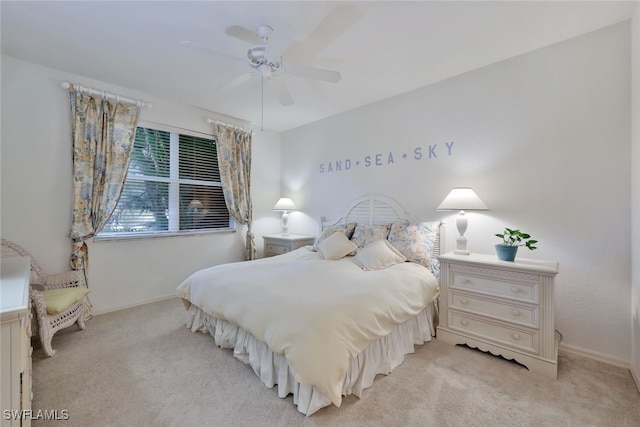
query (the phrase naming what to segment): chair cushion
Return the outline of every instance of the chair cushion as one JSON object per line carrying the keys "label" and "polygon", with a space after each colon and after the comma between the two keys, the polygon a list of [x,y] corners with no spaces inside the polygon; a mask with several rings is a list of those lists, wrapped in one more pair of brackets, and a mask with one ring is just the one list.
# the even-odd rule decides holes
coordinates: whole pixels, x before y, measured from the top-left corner
{"label": "chair cushion", "polygon": [[73,287],[69,288],[66,288],[47,290],[41,292],[49,315],[54,315],[64,311],[73,304],[79,301],[87,295],[90,291],[90,289],[82,287]]}

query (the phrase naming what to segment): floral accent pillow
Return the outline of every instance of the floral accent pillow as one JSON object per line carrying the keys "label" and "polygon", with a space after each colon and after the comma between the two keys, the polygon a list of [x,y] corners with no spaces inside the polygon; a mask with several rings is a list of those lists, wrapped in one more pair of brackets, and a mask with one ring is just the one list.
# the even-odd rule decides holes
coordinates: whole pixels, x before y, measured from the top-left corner
{"label": "floral accent pillow", "polygon": [[366,225],[358,224],[355,229],[351,239],[358,247],[360,249],[375,241],[387,239],[391,228],[391,224],[377,225]]}
{"label": "floral accent pillow", "polygon": [[348,239],[350,239],[356,227],[356,223],[348,223],[345,227],[344,225],[334,226],[324,229],[322,233],[314,243],[312,249],[317,252],[318,246],[322,241],[326,240],[329,236],[338,231],[342,231]]}
{"label": "floral accent pillow", "polygon": [[436,221],[437,222],[409,223],[411,224],[399,223],[392,223],[388,238],[388,241],[406,257],[408,261],[419,263],[430,269],[435,276],[439,270],[439,266],[436,258],[433,253],[438,235],[438,231],[440,223]]}

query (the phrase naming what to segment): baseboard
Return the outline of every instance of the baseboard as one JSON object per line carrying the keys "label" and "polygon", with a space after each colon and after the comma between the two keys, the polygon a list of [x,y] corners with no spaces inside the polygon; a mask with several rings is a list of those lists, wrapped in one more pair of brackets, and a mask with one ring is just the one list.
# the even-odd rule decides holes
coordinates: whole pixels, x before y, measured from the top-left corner
{"label": "baseboard", "polygon": [[632,365],[630,369],[632,376],[635,382],[637,388],[640,393],[640,377],[638,376],[638,372],[636,371],[634,366]]}
{"label": "baseboard", "polygon": [[[566,353],[573,354],[585,357],[603,362],[608,364],[627,369],[631,370],[631,365],[629,361],[622,359],[609,355],[597,352],[568,344],[564,344],[561,342],[559,346],[559,350]],[[635,384],[638,384],[637,380]]]}
{"label": "baseboard", "polygon": [[174,298],[177,298],[175,294],[169,295],[155,298],[148,300],[124,306],[117,307],[104,310],[94,310],[93,313],[94,316],[123,310],[144,305]]}

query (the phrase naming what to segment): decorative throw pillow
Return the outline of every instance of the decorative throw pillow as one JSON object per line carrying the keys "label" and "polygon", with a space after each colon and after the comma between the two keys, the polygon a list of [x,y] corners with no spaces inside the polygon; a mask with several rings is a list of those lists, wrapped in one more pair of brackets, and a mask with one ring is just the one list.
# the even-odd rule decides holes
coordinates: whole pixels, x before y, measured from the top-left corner
{"label": "decorative throw pillow", "polygon": [[396,264],[401,263],[406,261],[406,257],[386,240],[378,240],[359,250],[353,260],[364,270],[372,271],[386,268]]}
{"label": "decorative throw pillow", "polygon": [[345,225],[347,226],[342,225],[326,228],[314,243],[312,249],[317,252],[318,248],[318,245],[327,238],[331,235],[337,231],[342,231],[348,239],[350,239],[356,227],[356,223],[349,223]]}
{"label": "decorative throw pillow", "polygon": [[421,264],[428,268],[435,274],[434,264],[437,260],[433,253],[438,235],[439,226],[439,222],[409,223],[396,223],[392,224],[388,237],[388,241],[405,256],[407,260]]}
{"label": "decorative throw pillow", "polygon": [[356,250],[357,246],[347,238],[343,232],[339,231],[333,233],[318,245],[318,252],[321,258],[328,260],[336,260],[340,259]]}
{"label": "decorative throw pillow", "polygon": [[48,315],[54,315],[66,310],[68,308],[73,304],[79,301],[90,292],[90,289],[82,287],[73,287],[69,288],[65,288],[41,291],[46,307]]}
{"label": "decorative throw pillow", "polygon": [[350,240],[355,243],[359,248],[363,248],[369,244],[379,240],[385,240],[390,232],[391,224],[375,225],[366,225],[358,224],[355,228],[354,232]]}

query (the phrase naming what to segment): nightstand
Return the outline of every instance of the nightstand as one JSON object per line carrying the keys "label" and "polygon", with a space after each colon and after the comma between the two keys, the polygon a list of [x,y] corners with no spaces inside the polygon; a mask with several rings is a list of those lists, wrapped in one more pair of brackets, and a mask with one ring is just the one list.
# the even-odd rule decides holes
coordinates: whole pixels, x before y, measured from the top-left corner
{"label": "nightstand", "polygon": [[311,245],[315,242],[315,237],[311,236],[291,234],[285,235],[278,234],[274,235],[267,235],[263,236],[264,242],[264,256],[267,257],[281,255],[307,245]]}
{"label": "nightstand", "polygon": [[437,339],[452,345],[463,344],[517,361],[532,371],[557,380],[557,357],[559,337],[554,325],[554,282],[558,269],[558,262],[532,260],[518,258],[513,262],[499,261],[496,255],[475,254],[463,255],[448,253],[439,257],[441,269],[440,274],[440,324],[437,328]]}

